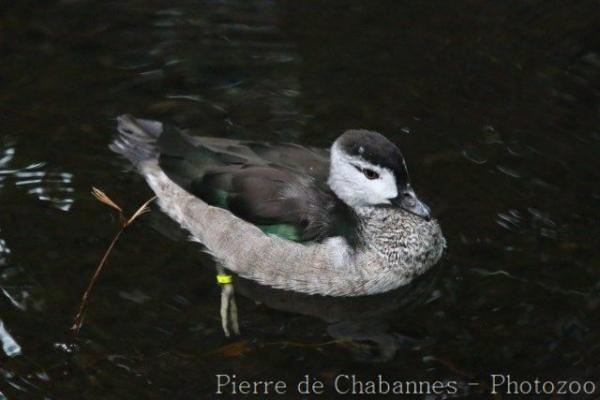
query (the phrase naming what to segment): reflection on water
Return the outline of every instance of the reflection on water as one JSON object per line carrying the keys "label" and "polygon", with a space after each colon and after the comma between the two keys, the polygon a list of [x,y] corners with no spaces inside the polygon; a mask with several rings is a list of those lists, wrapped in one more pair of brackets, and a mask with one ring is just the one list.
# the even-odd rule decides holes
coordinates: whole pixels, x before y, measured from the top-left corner
{"label": "reflection on water", "polygon": [[[600,50],[597,2],[349,2],[201,1],[151,2],[144,0],[101,2],[44,0],[13,2],[0,23],[0,47],[3,51],[0,133],[12,136],[0,138],[0,343],[0,398],[123,398],[206,398],[214,395],[214,372],[229,373],[251,380],[274,378],[295,382],[309,372],[327,382],[338,373],[355,373],[367,379],[381,373],[390,379],[455,380],[463,383],[462,398],[486,392],[486,377],[494,371],[525,377],[600,379],[600,328],[597,316],[600,306],[598,184]],[[205,135],[328,146],[345,128],[368,128],[382,131],[403,148],[415,186],[439,217],[448,242],[448,251],[439,267],[414,287],[372,298],[340,299],[295,296],[240,281],[238,299],[242,337],[225,340],[218,324],[219,288],[214,285],[214,263],[155,211],[142,219],[119,242],[94,293],[79,342],[72,341],[66,332],[82,291],[116,227],[115,215],[89,197],[90,187],[100,187],[127,208],[151,196],[145,184],[108,150],[116,115],[123,113],[167,121]]]}
{"label": "reflection on water", "polygon": [[533,234],[542,237],[550,239],[557,239],[557,224],[550,219],[548,215],[534,208],[530,207],[524,213],[514,209],[510,209],[505,212],[498,213],[496,221],[500,226],[510,231],[518,233],[523,233],[529,230],[533,231]]}
{"label": "reflection on water", "polygon": [[[3,284],[7,277],[7,273],[4,269],[8,262],[7,260],[10,253],[10,250],[6,244],[6,241],[0,238],[0,289],[6,298],[16,307],[24,311],[24,306],[13,298],[6,289]],[[12,357],[21,354],[21,347],[10,334],[7,330],[1,318],[0,319],[0,343],[2,344],[2,348],[7,357]],[[0,160],[0,166],[4,163],[6,156]],[[2,396],[2,392],[0,392],[0,396]]]}
{"label": "reflection on water", "polygon": [[2,344],[2,348],[7,357],[13,357],[21,354],[21,347],[14,339],[6,329],[3,322],[0,319],[0,341]]}
{"label": "reflection on water", "polygon": [[421,344],[424,338],[411,338],[394,331],[390,326],[389,322],[399,310],[408,307],[415,307],[435,301],[439,293],[434,290],[436,278],[435,270],[418,279],[411,285],[380,295],[351,298],[339,298],[316,296],[288,292],[263,286],[241,278],[236,280],[235,285],[237,291],[242,295],[275,310],[285,311],[317,318],[327,323],[327,333],[342,344],[349,344],[348,348],[355,359],[361,361],[380,362],[392,360],[400,348],[409,349]]}
{"label": "reflection on water", "polygon": [[[8,186],[25,193],[62,211],[69,211],[75,200],[69,196],[75,191],[71,185],[73,176],[71,173],[48,170],[44,162],[33,162],[23,167],[15,167],[16,146],[14,142],[5,139],[0,142],[0,199],[2,199],[2,191],[6,191]],[[26,273],[22,267],[11,265],[10,260],[11,251],[5,239],[0,238],[0,290],[3,303],[12,305],[17,311],[26,312],[30,303],[29,284],[21,284]],[[22,354],[22,347],[11,334],[4,321],[0,318],[0,341],[4,354],[8,357],[15,357]],[[5,380],[15,388],[26,392],[26,390],[11,380],[17,376],[9,371],[4,371]],[[0,396],[4,396],[1,391]]]}
{"label": "reflection on water", "polygon": [[63,197],[74,190],[68,186],[71,182],[72,178],[72,174],[68,173],[48,173],[44,171],[36,170],[45,166],[43,164],[29,166],[22,170],[15,172],[14,176],[16,180],[15,185],[22,187],[30,194],[35,195],[39,200],[50,202],[54,206],[64,211],[68,211],[71,207],[74,200],[71,198]]}
{"label": "reflection on water", "polygon": [[10,249],[7,245],[5,240],[4,239],[0,239],[0,266],[5,265],[6,263],[6,259],[10,253]]}
{"label": "reflection on water", "polygon": [[11,163],[15,156],[15,145],[9,142],[0,148],[0,187],[11,184],[42,201],[48,202],[53,206],[63,211],[69,211],[73,204],[74,199],[69,196],[74,190],[71,185],[72,184],[73,174],[65,172],[47,171],[45,162],[35,162],[20,168],[15,168]]}

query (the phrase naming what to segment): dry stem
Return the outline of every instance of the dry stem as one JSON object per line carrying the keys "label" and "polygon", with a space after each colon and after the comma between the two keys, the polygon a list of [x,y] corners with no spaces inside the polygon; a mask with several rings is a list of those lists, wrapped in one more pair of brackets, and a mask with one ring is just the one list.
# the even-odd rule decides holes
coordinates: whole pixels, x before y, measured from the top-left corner
{"label": "dry stem", "polygon": [[74,336],[77,337],[81,328],[83,321],[84,313],[88,303],[89,296],[101,273],[111,252],[119,238],[125,229],[129,226],[139,217],[145,213],[150,211],[149,204],[157,197],[153,197],[141,205],[133,215],[128,219],[124,216],[122,208],[111,199],[102,191],[94,187],[92,187],[92,194],[97,200],[109,206],[118,212],[121,226],[119,230],[111,242],[104,254],[89,283],[87,288],[82,297],[78,311],[74,318],[71,330]]}

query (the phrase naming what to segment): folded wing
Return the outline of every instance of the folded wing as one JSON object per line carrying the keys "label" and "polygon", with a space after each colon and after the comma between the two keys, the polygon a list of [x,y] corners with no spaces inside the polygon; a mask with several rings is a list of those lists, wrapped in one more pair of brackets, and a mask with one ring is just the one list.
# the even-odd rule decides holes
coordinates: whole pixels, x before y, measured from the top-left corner
{"label": "folded wing", "polygon": [[326,184],[330,157],[326,150],[306,148],[292,144],[274,145],[254,142],[205,137],[195,137],[175,128],[165,126],[156,143],[156,147],[160,155],[160,165],[169,178],[191,193],[210,204],[227,209],[239,217],[258,226],[265,232],[296,241],[319,241],[332,236],[344,236],[352,242],[355,220],[352,211],[333,194]]}

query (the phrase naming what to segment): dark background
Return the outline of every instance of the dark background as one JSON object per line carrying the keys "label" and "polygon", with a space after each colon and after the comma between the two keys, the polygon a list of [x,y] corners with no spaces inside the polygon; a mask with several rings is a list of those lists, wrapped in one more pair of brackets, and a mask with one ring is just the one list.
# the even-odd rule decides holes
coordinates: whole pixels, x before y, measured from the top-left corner
{"label": "dark background", "polygon": [[[489,397],[489,373],[509,373],[516,378],[593,380],[600,388],[600,289],[598,159],[600,132],[600,7],[597,1],[350,1],[64,1],[14,1],[3,5],[0,20],[0,314],[5,330],[0,330],[0,399],[133,399],[191,399],[215,397],[215,373],[235,373],[239,379],[282,379],[292,385],[308,373],[330,383],[338,373],[355,373],[364,380],[381,373],[389,380],[455,380],[461,382],[460,397]],[[218,311],[220,297],[211,260],[155,212],[137,222],[118,244],[93,294],[80,339],[74,341],[67,330],[87,282],[118,225],[115,214],[89,196],[91,185],[101,188],[130,212],[151,196],[149,189],[107,146],[114,132],[114,116],[123,113],[158,119],[207,135],[327,146],[348,127],[379,130],[403,148],[415,188],[437,214],[449,244],[444,260],[412,290],[365,299],[319,301],[240,285],[238,298],[242,336],[227,340],[221,332]],[[11,336],[22,349],[18,356],[9,347]]]}

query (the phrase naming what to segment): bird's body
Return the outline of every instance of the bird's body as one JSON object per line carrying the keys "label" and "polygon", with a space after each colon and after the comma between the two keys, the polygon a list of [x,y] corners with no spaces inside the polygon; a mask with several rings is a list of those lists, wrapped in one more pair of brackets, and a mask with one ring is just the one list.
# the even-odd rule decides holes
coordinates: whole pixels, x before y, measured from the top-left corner
{"label": "bird's body", "polygon": [[393,144],[379,134],[367,131],[348,131],[335,142],[331,151],[307,148],[292,144],[278,145],[213,138],[193,137],[157,122],[123,116],[118,118],[120,135],[110,147],[133,162],[156,194],[161,208],[192,235],[193,240],[200,242],[226,268],[246,278],[278,288],[313,294],[340,296],[358,296],[384,292],[409,283],[436,263],[441,256],[445,243],[438,222],[429,219],[429,209],[417,199],[410,185],[401,153]]}

